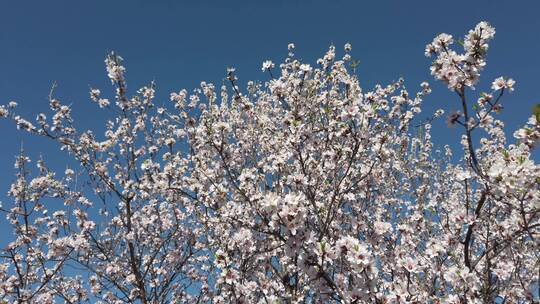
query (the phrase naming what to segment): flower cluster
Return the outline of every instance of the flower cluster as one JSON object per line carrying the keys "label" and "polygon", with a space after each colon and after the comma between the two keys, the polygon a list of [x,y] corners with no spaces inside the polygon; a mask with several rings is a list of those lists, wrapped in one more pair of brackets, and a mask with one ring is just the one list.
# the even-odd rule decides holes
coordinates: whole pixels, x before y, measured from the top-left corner
{"label": "flower cluster", "polygon": [[434,38],[433,42],[427,45],[425,53],[428,57],[435,55],[436,57],[431,67],[431,73],[437,79],[446,83],[451,90],[460,90],[466,87],[473,87],[478,82],[480,74],[486,64],[485,59],[488,48],[488,42],[494,37],[495,29],[485,22],[480,22],[476,27],[467,34],[461,43],[464,49],[464,53],[460,54],[450,48],[454,41],[451,35],[443,33]]}

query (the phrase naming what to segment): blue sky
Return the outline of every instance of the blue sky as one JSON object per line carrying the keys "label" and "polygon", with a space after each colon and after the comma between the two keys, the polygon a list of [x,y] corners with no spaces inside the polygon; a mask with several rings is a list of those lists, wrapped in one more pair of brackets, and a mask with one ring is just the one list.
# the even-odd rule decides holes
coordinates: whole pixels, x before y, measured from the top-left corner
{"label": "blue sky", "polygon": [[[198,87],[201,80],[221,84],[227,66],[234,66],[241,81],[269,79],[260,69],[262,61],[269,59],[279,63],[286,55],[288,42],[295,42],[297,57],[313,63],[333,43],[341,50],[344,43],[351,42],[353,46],[353,57],[361,61],[358,73],[365,90],[380,82],[384,84],[403,76],[410,91],[416,91],[420,82],[427,80],[433,84],[434,93],[425,100],[425,116],[440,107],[448,111],[458,108],[458,99],[429,76],[430,59],[424,57],[424,47],[437,33],[446,32],[462,38],[478,21],[487,20],[497,29],[495,40],[491,43],[487,66],[477,91],[488,90],[492,80],[501,75],[513,77],[517,82],[516,91],[504,100],[505,110],[501,117],[512,131],[527,120],[533,105],[540,102],[539,78],[540,62],[540,1],[358,1],[338,0],[208,1],[138,0],[90,1],[14,1],[0,0],[0,105],[15,99],[20,105],[19,111],[33,120],[38,112],[47,111],[47,96],[52,83],[57,81],[56,97],[71,105],[81,130],[104,122],[103,114],[88,98],[89,87],[95,87],[110,95],[113,91],[106,76],[103,60],[109,51],[114,50],[124,57],[127,69],[128,87],[132,92],[152,80],[156,80],[158,103],[167,102],[169,92]],[[5,121],[0,121],[2,144],[0,151],[0,199],[7,205],[5,193],[14,177],[13,161],[22,144],[33,159],[42,154],[52,167],[64,169],[67,155],[46,139],[27,136]],[[434,139],[437,145],[457,144],[460,134],[459,128],[449,129],[442,122],[435,124]],[[6,223],[2,218],[0,228]]]}

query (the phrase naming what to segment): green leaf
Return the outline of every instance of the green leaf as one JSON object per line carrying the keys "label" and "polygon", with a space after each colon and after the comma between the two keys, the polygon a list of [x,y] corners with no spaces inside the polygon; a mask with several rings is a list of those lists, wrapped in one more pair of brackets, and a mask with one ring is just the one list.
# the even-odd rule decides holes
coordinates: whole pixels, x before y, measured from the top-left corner
{"label": "green leaf", "polygon": [[540,114],[540,104],[536,104],[533,108],[533,113],[536,114]]}
{"label": "green leaf", "polygon": [[537,122],[540,122],[540,104],[536,104],[533,108],[533,113],[536,117]]}

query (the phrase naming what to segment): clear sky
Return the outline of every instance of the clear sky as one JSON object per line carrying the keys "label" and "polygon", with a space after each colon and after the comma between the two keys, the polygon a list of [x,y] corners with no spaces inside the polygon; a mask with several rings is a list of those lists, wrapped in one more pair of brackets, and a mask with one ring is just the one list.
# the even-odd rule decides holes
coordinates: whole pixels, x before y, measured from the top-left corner
{"label": "clear sky", "polygon": [[[81,130],[103,122],[103,114],[88,98],[89,86],[95,87],[112,96],[113,92],[106,75],[103,61],[108,51],[115,50],[125,59],[129,89],[133,91],[152,80],[156,80],[158,103],[167,102],[169,92],[197,87],[202,80],[220,85],[227,66],[235,66],[240,80],[267,80],[268,76],[260,71],[262,61],[269,59],[279,63],[286,55],[288,42],[296,43],[296,56],[312,63],[333,43],[341,50],[344,43],[352,42],[353,56],[361,61],[358,74],[366,90],[379,82],[384,84],[403,76],[410,91],[415,92],[420,82],[427,80],[433,84],[434,93],[425,100],[426,115],[439,107],[448,112],[459,107],[457,99],[429,76],[430,59],[424,57],[424,47],[437,33],[446,32],[462,38],[478,21],[487,20],[497,29],[497,35],[490,45],[487,67],[477,90],[488,90],[492,80],[501,75],[513,77],[517,82],[516,91],[504,100],[505,112],[501,116],[511,131],[524,123],[530,115],[532,106],[540,101],[540,32],[540,1],[422,1],[274,0],[270,1],[242,0],[217,1],[201,0],[180,1],[164,0],[54,1],[0,0],[0,105],[15,99],[20,105],[20,112],[33,120],[38,112],[47,111],[47,96],[53,80],[58,83],[56,97],[71,105]],[[13,161],[22,143],[33,159],[42,154],[51,166],[64,169],[67,155],[46,139],[30,137],[18,131],[11,123],[0,121],[2,140],[0,152],[0,199],[8,206],[5,193],[14,177]],[[447,128],[442,122],[434,125],[434,139],[437,145],[457,144],[460,130]],[[2,218],[0,228],[6,224]]]}

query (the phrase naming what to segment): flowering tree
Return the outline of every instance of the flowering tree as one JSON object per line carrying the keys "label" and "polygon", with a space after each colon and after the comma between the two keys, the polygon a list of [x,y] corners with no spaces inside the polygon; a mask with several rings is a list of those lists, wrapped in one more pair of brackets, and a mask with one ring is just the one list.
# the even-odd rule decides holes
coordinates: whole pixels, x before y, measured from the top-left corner
{"label": "flowering tree", "polygon": [[14,203],[3,207],[16,238],[2,248],[0,271],[0,301],[7,303],[209,303],[528,303],[540,300],[540,168],[529,156],[540,135],[540,114],[533,115],[525,126],[514,133],[515,143],[507,144],[502,121],[496,119],[504,94],[513,92],[514,80],[502,77],[493,80],[490,93],[481,93],[474,102],[468,99],[479,79],[495,29],[482,21],[463,38],[463,54],[452,50],[453,37],[443,33],[426,46],[426,56],[435,57],[430,72],[456,94],[456,111],[448,116],[448,123],[463,128],[461,159],[456,163],[451,161],[452,152],[447,145],[442,152],[434,148],[430,137],[431,122],[443,115],[442,109],[420,121],[422,100],[432,91],[427,83],[422,83],[419,93],[409,93],[400,81],[365,92],[360,88],[348,43],[340,60],[333,45],[315,67],[295,59],[293,43],[285,60],[278,68],[269,60],[261,67],[272,79],[264,83],[248,82],[246,93],[240,93],[233,68],[226,73],[229,85],[218,89],[206,82],[190,94],[185,90],[170,95],[171,106],[156,107],[153,83],[128,96],[122,58],[112,53],[105,61],[109,78],[116,89],[114,104],[97,89],[91,89],[90,99],[115,116],[107,122],[104,136],[75,129],[70,108],[50,95],[51,120],[39,113],[36,125],[16,114],[14,101],[0,108],[0,116],[13,120],[20,129],[55,140],[80,166],[56,174],[40,159],[35,174],[29,167],[30,160],[22,153],[16,160],[17,178],[8,192]]}

